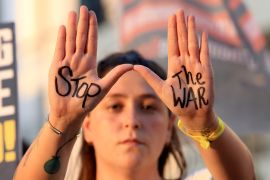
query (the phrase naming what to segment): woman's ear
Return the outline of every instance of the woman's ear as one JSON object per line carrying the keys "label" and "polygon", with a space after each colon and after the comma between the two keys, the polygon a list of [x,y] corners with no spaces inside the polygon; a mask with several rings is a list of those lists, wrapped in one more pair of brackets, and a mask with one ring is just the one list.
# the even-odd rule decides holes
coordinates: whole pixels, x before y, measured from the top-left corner
{"label": "woman's ear", "polygon": [[82,126],[84,138],[88,144],[92,143],[92,135],[91,124],[91,120],[90,115],[87,115],[84,120]]}

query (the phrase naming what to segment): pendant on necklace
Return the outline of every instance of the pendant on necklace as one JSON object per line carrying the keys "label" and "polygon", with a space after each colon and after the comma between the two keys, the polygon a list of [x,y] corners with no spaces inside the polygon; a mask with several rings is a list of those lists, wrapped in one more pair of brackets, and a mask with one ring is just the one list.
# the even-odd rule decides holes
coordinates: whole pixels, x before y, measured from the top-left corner
{"label": "pendant on necklace", "polygon": [[60,168],[60,156],[56,156],[58,155],[54,156],[53,155],[52,159],[48,160],[44,165],[44,170],[49,174],[55,174]]}

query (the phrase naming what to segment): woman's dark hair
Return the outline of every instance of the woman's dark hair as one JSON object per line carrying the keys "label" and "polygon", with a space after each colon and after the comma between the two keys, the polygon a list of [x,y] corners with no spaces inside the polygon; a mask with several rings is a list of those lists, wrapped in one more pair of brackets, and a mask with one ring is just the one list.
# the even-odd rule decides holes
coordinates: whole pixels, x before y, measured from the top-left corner
{"label": "woman's dark hair", "polygon": [[[129,51],[125,53],[115,53],[105,58],[99,62],[97,70],[99,77],[104,77],[110,70],[119,65],[124,64],[142,65],[147,67],[157,74],[161,78],[165,80],[166,78],[166,73],[158,64],[151,60],[148,60],[142,57],[138,52],[134,51]],[[159,158],[158,165],[158,170],[160,175],[163,179],[167,179],[164,176],[164,171],[166,163],[170,155],[173,157],[176,163],[179,170],[179,177],[174,179],[181,179],[185,173],[186,167],[186,163],[182,153],[180,141],[176,130],[175,125],[172,130],[172,135],[170,143],[165,145],[163,150]],[[81,156],[82,162],[82,168],[80,176],[80,179],[83,180],[96,179],[96,166],[95,151],[93,146],[88,144],[84,139]],[[169,116],[172,114],[169,110]]]}

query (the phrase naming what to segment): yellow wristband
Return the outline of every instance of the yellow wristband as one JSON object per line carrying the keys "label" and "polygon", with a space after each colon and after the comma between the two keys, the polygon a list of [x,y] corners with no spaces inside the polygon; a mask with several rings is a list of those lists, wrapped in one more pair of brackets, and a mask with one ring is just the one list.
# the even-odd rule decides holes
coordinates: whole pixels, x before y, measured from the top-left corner
{"label": "yellow wristband", "polygon": [[218,117],[218,128],[212,132],[207,129],[201,130],[201,134],[203,135],[192,135],[190,132],[190,130],[185,129],[181,120],[179,118],[178,123],[178,128],[186,135],[190,137],[199,143],[202,148],[207,149],[210,147],[210,143],[214,141],[223,134],[225,127],[224,123],[220,117]]}

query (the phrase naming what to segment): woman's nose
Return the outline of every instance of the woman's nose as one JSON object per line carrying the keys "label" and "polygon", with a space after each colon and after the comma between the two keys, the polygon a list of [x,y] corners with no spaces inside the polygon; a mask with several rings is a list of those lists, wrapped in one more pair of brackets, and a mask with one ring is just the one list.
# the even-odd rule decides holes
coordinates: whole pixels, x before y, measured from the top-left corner
{"label": "woman's nose", "polygon": [[138,129],[142,127],[142,124],[140,120],[139,114],[135,108],[133,108],[129,110],[126,115],[124,122],[124,127],[127,128]]}

